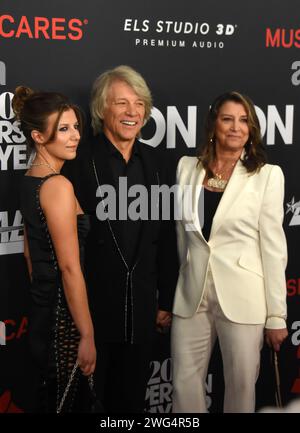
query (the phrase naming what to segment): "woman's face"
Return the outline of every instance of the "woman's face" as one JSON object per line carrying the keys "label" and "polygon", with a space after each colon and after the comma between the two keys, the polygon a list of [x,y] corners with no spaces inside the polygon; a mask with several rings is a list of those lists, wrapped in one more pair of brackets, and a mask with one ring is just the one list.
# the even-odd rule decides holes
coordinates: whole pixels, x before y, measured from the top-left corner
{"label": "woman's face", "polygon": [[242,104],[231,101],[227,101],[220,107],[215,124],[215,129],[214,133],[216,142],[216,149],[219,150],[236,152],[240,151],[241,152],[249,138],[249,134],[248,117],[245,109]]}
{"label": "woman's face", "polygon": [[[60,160],[71,160],[76,157],[76,153],[80,138],[79,127],[78,120],[75,113],[73,109],[70,109],[63,112],[59,120],[56,131],[54,139],[50,142],[46,143],[44,146],[47,152],[51,157],[56,158]],[[57,118],[57,113],[53,113],[48,117],[48,121],[47,128],[44,134],[45,138],[51,136],[52,131]]]}

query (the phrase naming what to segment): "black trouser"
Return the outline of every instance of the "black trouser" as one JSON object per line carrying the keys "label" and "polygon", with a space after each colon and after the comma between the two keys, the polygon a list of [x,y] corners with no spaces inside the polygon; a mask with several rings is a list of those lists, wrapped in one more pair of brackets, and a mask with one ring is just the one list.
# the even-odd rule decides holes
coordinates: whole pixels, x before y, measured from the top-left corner
{"label": "black trouser", "polygon": [[152,358],[152,345],[150,341],[149,342],[140,344],[118,343],[105,343],[97,344],[97,360],[95,376],[95,382],[97,395],[102,400],[106,413],[143,413],[145,406],[145,397],[147,384],[150,376],[150,362]]}

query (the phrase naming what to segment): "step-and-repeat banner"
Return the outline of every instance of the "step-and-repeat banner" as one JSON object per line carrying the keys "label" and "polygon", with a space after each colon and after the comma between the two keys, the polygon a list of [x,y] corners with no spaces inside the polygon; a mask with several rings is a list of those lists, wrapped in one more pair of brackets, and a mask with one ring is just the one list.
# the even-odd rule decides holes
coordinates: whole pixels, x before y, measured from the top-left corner
{"label": "step-and-repeat banner", "polygon": [[[300,199],[299,176],[300,152],[300,53],[299,2],[274,0],[266,2],[255,0],[251,2],[210,0],[184,2],[180,0],[151,1],[89,0],[77,2],[70,0],[35,1],[1,0],[0,5],[0,331],[0,412],[21,412],[26,410],[26,403],[30,397],[30,367],[26,350],[29,283],[23,256],[23,223],[18,204],[18,184],[26,169],[26,151],[25,141],[11,108],[11,101],[15,87],[21,84],[37,89],[59,91],[65,93],[88,112],[89,94],[94,79],[105,70],[121,64],[128,64],[142,73],[153,92],[154,106],[149,124],[144,128],[143,139],[148,145],[165,149],[170,157],[170,164],[174,164],[181,155],[194,155],[201,140],[204,116],[214,97],[227,90],[237,90],[250,96],[255,103],[270,162],[281,165],[286,179],[285,212],[284,226],[288,240],[289,260],[286,277],[288,306],[288,324],[289,336],[280,353],[281,387],[284,403],[300,395],[300,267],[298,261],[298,246],[300,242]],[[146,411],[159,413],[172,411],[172,363],[169,352],[169,335],[158,335],[155,355],[152,364],[145,404]],[[223,381],[220,355],[217,348],[210,366],[207,381],[207,400],[210,412],[221,411],[223,396]],[[268,350],[264,348],[262,354],[262,366],[257,388],[257,407],[274,403],[274,381]]]}

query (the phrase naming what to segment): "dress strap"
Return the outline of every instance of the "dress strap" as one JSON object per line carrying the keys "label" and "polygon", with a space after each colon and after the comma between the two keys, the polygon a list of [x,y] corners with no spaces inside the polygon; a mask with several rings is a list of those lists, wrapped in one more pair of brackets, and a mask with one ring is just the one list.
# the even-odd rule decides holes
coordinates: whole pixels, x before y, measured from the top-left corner
{"label": "dress strap", "polygon": [[60,175],[60,173],[51,173],[46,176],[41,178],[40,182],[38,186],[39,189],[43,183],[50,178],[54,176]]}
{"label": "dress strap", "polygon": [[54,176],[56,176],[60,174],[58,173],[51,173],[46,176],[40,179],[40,181],[37,186],[36,189],[36,201],[38,205],[38,209],[40,209],[39,196],[41,187],[45,182],[46,181],[50,178]]}
{"label": "dress strap", "polygon": [[49,246],[51,251],[51,255],[53,266],[56,272],[58,271],[58,266],[57,261],[52,242],[48,229],[45,216],[41,206],[40,199],[40,190],[45,181],[54,176],[59,175],[59,173],[50,173],[50,174],[42,178],[37,186],[36,191],[36,207],[39,213],[40,219],[41,222],[44,228],[46,236],[48,240]]}

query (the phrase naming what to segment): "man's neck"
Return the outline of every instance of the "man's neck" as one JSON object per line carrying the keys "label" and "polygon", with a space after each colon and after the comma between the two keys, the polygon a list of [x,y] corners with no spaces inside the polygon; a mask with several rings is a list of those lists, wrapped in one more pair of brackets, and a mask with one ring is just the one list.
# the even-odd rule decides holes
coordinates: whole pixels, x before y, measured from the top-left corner
{"label": "man's neck", "polygon": [[131,156],[135,139],[126,141],[117,140],[112,137],[108,134],[105,134],[106,136],[109,140],[116,148],[122,155],[125,161],[128,162]]}

